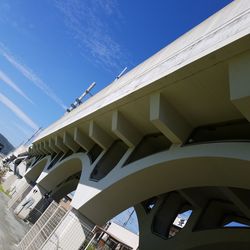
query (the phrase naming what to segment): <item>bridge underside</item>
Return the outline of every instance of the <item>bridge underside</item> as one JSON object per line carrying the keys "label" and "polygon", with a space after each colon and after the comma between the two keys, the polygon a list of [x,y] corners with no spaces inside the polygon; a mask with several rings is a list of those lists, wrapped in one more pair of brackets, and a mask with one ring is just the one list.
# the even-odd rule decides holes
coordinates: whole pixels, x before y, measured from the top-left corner
{"label": "bridge underside", "polygon": [[[107,182],[104,178],[99,181],[91,181],[91,174],[96,165],[104,159],[104,155],[97,158],[95,164],[91,164],[87,153],[74,153],[58,162],[47,175],[43,173],[36,181],[38,186],[47,192],[52,192],[52,197],[57,200],[76,189],[71,205],[95,224],[102,225],[119,213],[129,207],[134,206],[138,218],[140,235],[140,249],[152,249],[156,246],[160,249],[235,249],[236,245],[240,249],[248,249],[250,242],[249,234],[250,218],[250,184],[249,180],[250,170],[250,142],[217,142],[175,147],[167,150],[158,152],[131,162],[128,161],[132,154],[124,154],[123,165],[116,168],[109,172]],[[171,235],[173,223],[178,215],[187,211],[189,212],[189,217],[184,227],[177,228],[177,235]],[[30,168],[34,171],[36,167],[40,168],[42,160]],[[47,162],[47,167],[51,164]]]}
{"label": "bridge underside", "polygon": [[[195,188],[183,189],[170,192],[163,195],[153,197],[143,202],[135,207],[137,212],[140,229],[140,236],[141,240],[140,247],[143,249],[153,249],[155,245],[162,249],[249,249],[249,228],[250,223],[249,210],[249,190],[235,188],[221,187],[197,187]],[[187,211],[189,217],[184,227],[177,228],[173,235],[174,220],[178,214],[182,214]],[[237,223],[238,227],[231,227]]]}
{"label": "bridge underside", "polygon": [[[194,250],[219,249],[249,249],[250,241],[249,232],[250,218],[250,122],[250,38],[249,33],[250,22],[249,1],[236,1],[167,47],[90,99],[46,129],[35,142],[30,150],[30,156],[35,158],[24,178],[36,184],[39,189],[57,199],[76,189],[71,205],[95,224],[101,225],[128,207],[134,206],[138,217],[140,233],[140,249],[190,249]],[[190,217],[183,228],[177,228],[177,235],[170,235],[170,230],[177,215],[188,210]],[[230,228],[230,222],[239,223],[240,227]]]}

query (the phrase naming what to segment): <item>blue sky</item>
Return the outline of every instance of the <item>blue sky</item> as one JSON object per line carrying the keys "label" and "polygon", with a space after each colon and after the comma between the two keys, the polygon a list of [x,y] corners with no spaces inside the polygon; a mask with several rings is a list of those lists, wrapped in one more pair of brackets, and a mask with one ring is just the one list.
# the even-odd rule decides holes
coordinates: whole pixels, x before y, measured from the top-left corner
{"label": "blue sky", "polygon": [[0,131],[16,146],[26,139],[39,127],[45,127],[63,115],[65,108],[95,80],[97,84],[92,93],[97,92],[113,81],[116,76],[126,67],[131,69],[224,6],[232,1],[226,0],[137,0],[48,0],[39,1],[26,0],[0,0]]}

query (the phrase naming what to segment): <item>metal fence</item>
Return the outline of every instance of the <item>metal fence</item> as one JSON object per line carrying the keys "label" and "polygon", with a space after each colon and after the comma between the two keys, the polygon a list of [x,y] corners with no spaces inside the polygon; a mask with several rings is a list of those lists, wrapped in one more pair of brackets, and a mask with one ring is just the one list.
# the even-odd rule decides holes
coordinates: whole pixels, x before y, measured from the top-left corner
{"label": "metal fence", "polygon": [[26,221],[27,221],[32,224],[35,224],[36,222],[48,207],[51,203],[54,200],[48,199],[47,199],[43,197],[29,213],[27,217],[26,216]]}
{"label": "metal fence", "polygon": [[58,227],[44,245],[43,250],[65,249],[76,250],[80,249],[82,250],[87,249],[88,245],[88,243],[92,241],[95,234],[92,230],[93,228],[88,225],[82,221],[81,220],[76,214],[71,211],[69,211]]}
{"label": "metal fence", "polygon": [[42,215],[31,228],[29,231],[18,245],[18,249],[25,250],[33,250],[42,249],[43,246],[57,227],[67,212],[63,207],[59,206],[56,202],[52,202]]}
{"label": "metal fence", "polygon": [[[111,235],[105,230],[97,226],[93,227],[88,221],[74,210],[67,210],[61,205],[53,201],[39,218],[24,237],[18,245],[18,249],[23,250],[59,250],[57,249],[66,250],[131,250],[132,248],[123,243],[118,239]],[[38,209],[36,213],[42,213]]]}

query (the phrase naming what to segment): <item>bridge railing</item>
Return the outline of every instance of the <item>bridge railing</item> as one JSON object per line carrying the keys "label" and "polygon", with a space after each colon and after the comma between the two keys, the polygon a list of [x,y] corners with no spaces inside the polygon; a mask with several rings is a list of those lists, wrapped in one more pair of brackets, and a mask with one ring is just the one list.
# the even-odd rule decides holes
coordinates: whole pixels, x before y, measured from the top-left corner
{"label": "bridge railing", "polygon": [[53,233],[56,228],[57,228],[61,221],[67,213],[67,212],[63,207],[58,205],[56,202],[52,202],[45,211],[31,228],[18,245],[18,249],[23,250],[43,249],[43,245],[44,245]]}

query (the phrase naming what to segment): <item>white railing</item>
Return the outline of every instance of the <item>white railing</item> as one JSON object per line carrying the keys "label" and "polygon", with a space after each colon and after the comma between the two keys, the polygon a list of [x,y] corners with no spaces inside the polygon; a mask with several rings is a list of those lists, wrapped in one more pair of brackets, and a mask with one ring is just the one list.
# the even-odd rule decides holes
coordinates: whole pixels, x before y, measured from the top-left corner
{"label": "white railing", "polygon": [[69,211],[63,219],[58,226],[47,240],[40,249],[45,250],[54,250],[59,249],[66,250],[70,249],[71,250],[85,249],[89,241],[93,238],[94,234],[91,227],[79,219],[75,213],[71,211]]}
{"label": "white railing", "polygon": [[59,206],[56,202],[52,202],[29,231],[18,245],[18,249],[25,250],[33,250],[42,249],[43,246],[47,241],[61,222],[65,216],[67,212],[63,207]]}
{"label": "white railing", "polygon": [[92,223],[91,223],[74,210],[67,210],[62,206],[53,201],[17,246],[21,250],[59,250],[57,249],[66,250],[85,250],[89,249],[106,250],[115,249],[112,247],[116,246],[120,249],[124,249],[128,250],[132,248],[121,242],[108,233],[107,231],[97,226],[93,227]]}

